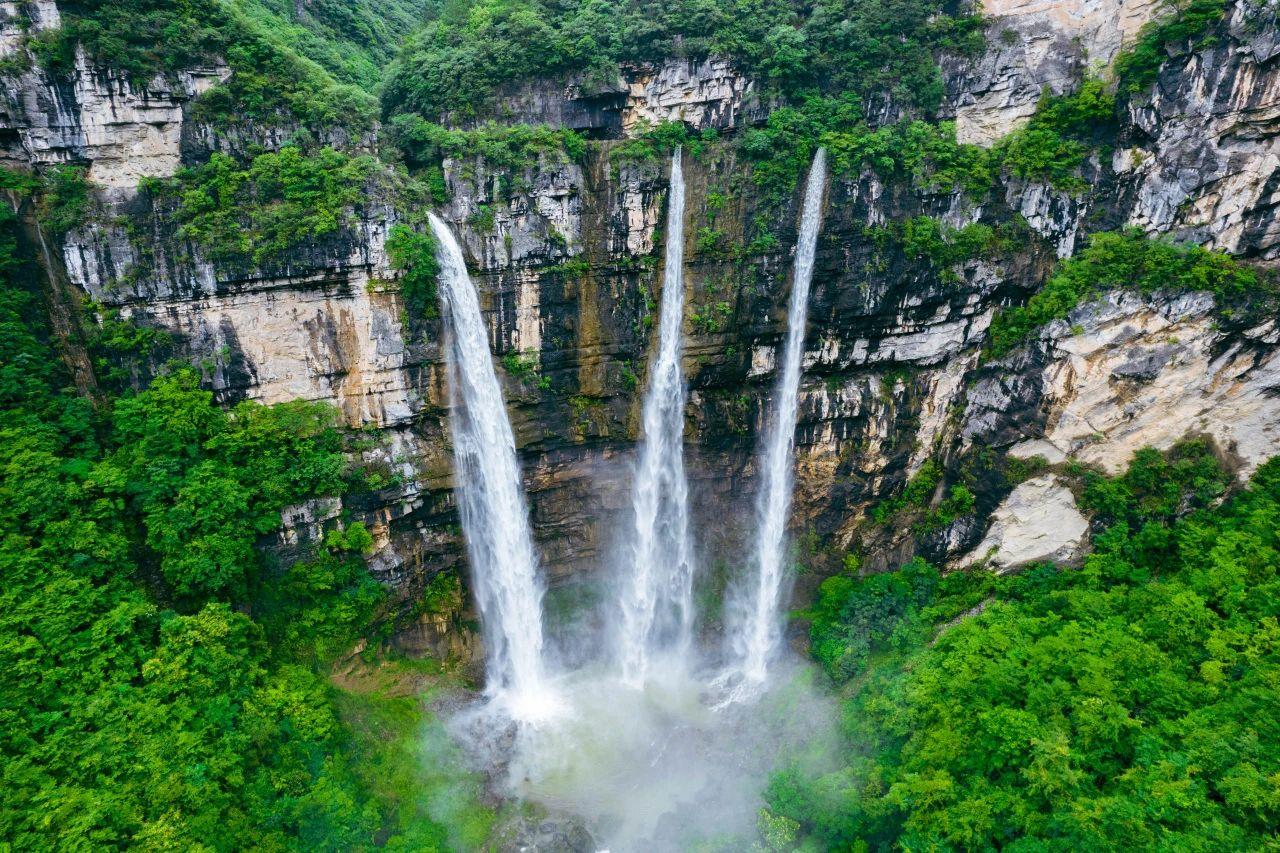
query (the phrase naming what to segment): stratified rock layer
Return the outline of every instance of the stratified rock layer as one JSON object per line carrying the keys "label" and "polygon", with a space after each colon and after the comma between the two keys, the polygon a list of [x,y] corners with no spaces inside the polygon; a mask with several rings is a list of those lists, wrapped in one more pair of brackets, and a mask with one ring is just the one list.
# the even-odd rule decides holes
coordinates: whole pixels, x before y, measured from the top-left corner
{"label": "stratified rock layer", "polygon": [[[1174,51],[1152,92],[1133,97],[1115,157],[1085,164],[1093,190],[1075,195],[1038,183],[1003,178],[983,200],[867,171],[831,179],[814,276],[798,416],[795,526],[832,551],[863,544],[871,569],[892,566],[919,552],[941,561],[993,548],[1008,567],[1034,552],[1061,559],[1071,543],[1046,541],[1027,512],[1048,501],[1077,526],[1058,484],[979,489],[975,512],[929,534],[871,529],[865,513],[933,459],[948,471],[982,454],[1075,458],[1117,472],[1141,445],[1167,446],[1188,434],[1208,434],[1247,471],[1280,449],[1276,328],[1219,328],[1207,296],[1113,295],[1081,308],[1001,363],[980,365],[980,350],[994,313],[1039,285],[1055,259],[1078,250],[1088,229],[1136,225],[1265,261],[1277,254],[1277,29],[1267,6],[1237,1],[1201,48]],[[80,58],[71,74],[56,78],[34,65],[4,78],[2,157],[24,167],[79,162],[103,188],[100,215],[62,240],[50,270],[107,307],[172,332],[222,400],[326,399],[372,438],[360,462],[391,475],[387,489],[290,509],[274,547],[293,554],[345,516],[367,521],[375,536],[374,572],[407,597],[460,560],[438,319],[407,316],[384,245],[390,228],[402,220],[390,173],[374,177],[349,223],[255,267],[211,262],[137,186],[142,176],[163,176],[217,152],[280,147],[292,127],[214,127],[192,120],[191,101],[227,73],[221,65],[138,84]],[[509,171],[476,159],[445,162],[449,218],[465,248],[479,289],[494,353],[513,367],[503,377],[543,559],[556,585],[608,565],[612,533],[623,525],[659,282],[667,163],[630,156],[617,141],[658,120],[734,132],[768,114],[754,82],[721,58],[628,67],[605,85],[578,79],[513,81],[484,120],[533,121],[580,129],[596,141],[580,163],[545,156]],[[685,157],[689,197],[686,284],[687,459],[704,565],[739,563],[754,496],[756,442],[769,409],[784,322],[797,210],[761,199],[733,141],[708,144]],[[975,61],[944,58],[947,103],[962,139],[987,145],[1029,117],[1042,91],[1071,92],[1089,68],[1104,66],[1156,10],[1143,0],[1111,4],[1061,1],[995,5],[987,55]],[[945,268],[887,238],[885,226],[924,214],[957,229],[975,222],[1021,228],[1002,250]],[[56,27],[56,6],[0,4],[0,57],[23,51],[23,30]],[[440,647],[440,627],[422,624],[410,645]],[[819,571],[837,555],[826,552],[805,557]]]}

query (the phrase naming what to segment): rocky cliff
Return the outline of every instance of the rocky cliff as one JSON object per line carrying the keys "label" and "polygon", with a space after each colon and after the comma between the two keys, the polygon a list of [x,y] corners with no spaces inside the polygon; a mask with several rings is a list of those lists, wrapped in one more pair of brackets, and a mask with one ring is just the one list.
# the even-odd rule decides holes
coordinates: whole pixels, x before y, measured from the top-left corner
{"label": "rocky cliff", "polygon": [[[835,550],[861,546],[880,567],[920,552],[941,560],[986,558],[1004,567],[1048,556],[1071,558],[1083,536],[1070,491],[1053,476],[991,487],[965,515],[923,535],[875,524],[866,513],[932,460],[951,472],[979,451],[1063,462],[1070,457],[1114,472],[1140,447],[1204,433],[1246,470],[1280,449],[1280,337],[1273,323],[1225,329],[1206,295],[1110,295],[1045,328],[1034,341],[998,362],[982,364],[983,339],[997,309],[1026,298],[1089,231],[1129,224],[1265,262],[1276,258],[1280,98],[1274,10],[1239,1],[1204,42],[1168,57],[1152,90],[1132,97],[1113,152],[1095,153],[1086,165],[1091,189],[1073,192],[1006,176],[983,198],[869,170],[832,177],[815,273],[800,411],[795,529],[825,543],[803,557],[816,570],[832,565]],[[482,156],[445,161],[446,214],[461,235],[485,305],[525,469],[537,536],[552,578],[561,584],[603,566],[623,512],[661,271],[666,157],[637,155],[624,141],[662,120],[723,132],[687,157],[686,308],[689,464],[704,565],[738,563],[750,517],[756,440],[768,408],[783,326],[797,210],[794,198],[779,204],[758,191],[731,135],[769,114],[754,82],[715,57],[623,68],[615,80],[558,79],[516,82],[479,121],[536,122],[579,130],[595,139],[580,162],[545,154],[516,169],[492,167]],[[452,496],[440,324],[430,317],[409,317],[385,245],[390,228],[415,214],[398,200],[390,172],[374,179],[344,226],[258,266],[212,260],[138,184],[143,177],[164,177],[212,152],[278,148],[293,129],[202,125],[190,105],[228,72],[212,66],[140,81],[94,65],[80,52],[70,73],[12,61],[4,81],[3,156],[10,165],[82,164],[97,190],[95,215],[65,235],[49,272],[141,324],[167,329],[224,400],[332,400],[350,426],[369,431],[363,463],[391,474],[387,489],[287,511],[277,547],[296,548],[344,513],[365,519],[375,534],[374,572],[408,598],[462,559]],[[1149,3],[1010,2],[989,8],[989,50],[979,59],[944,58],[947,115],[954,116],[960,141],[990,145],[1031,116],[1043,90],[1069,93],[1089,73],[1100,73],[1157,8]],[[924,215],[956,230],[978,222],[1013,236],[974,256],[942,262],[906,247],[892,226]],[[24,34],[58,25],[57,6],[3,3],[0,58],[21,59]],[[438,644],[440,631],[423,629],[409,643]]]}

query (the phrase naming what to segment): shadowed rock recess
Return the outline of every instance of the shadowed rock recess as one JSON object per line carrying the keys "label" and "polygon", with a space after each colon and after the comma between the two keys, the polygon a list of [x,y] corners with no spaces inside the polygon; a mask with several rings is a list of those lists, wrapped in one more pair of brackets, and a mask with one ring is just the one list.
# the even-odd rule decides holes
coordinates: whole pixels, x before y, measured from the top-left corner
{"label": "shadowed rock recess", "polygon": [[[409,304],[387,246],[397,224],[421,229],[425,211],[435,207],[458,234],[479,291],[521,458],[537,542],[554,591],[602,565],[625,514],[645,371],[654,354],[668,156],[652,130],[682,122],[687,189],[684,371],[690,389],[685,438],[698,548],[730,562],[745,560],[752,525],[757,445],[775,389],[794,248],[801,175],[780,195],[753,178],[763,167],[742,143],[784,105],[776,89],[721,55],[625,63],[606,71],[511,79],[472,114],[429,116],[477,134],[525,122],[582,132],[586,143],[571,153],[551,145],[512,163],[460,145],[445,147],[432,199],[392,166],[391,127],[307,129],[307,121],[212,118],[200,105],[233,71],[224,61],[138,74],[115,68],[78,46],[62,66],[31,58],[38,36],[59,27],[58,3],[2,3],[0,157],[15,170],[82,169],[89,202],[62,232],[38,229],[54,248],[44,271],[59,292],[86,294],[95,308],[168,333],[220,402],[326,400],[369,439],[357,453],[366,467],[387,473],[385,488],[291,508],[266,546],[286,558],[344,518],[364,520],[374,537],[371,571],[407,602],[463,558],[451,469],[441,320]],[[1235,1],[1201,38],[1165,46],[1150,86],[1123,95],[1114,125],[1073,167],[1083,182],[1057,181],[1013,168],[996,169],[980,193],[911,170],[835,158],[815,266],[800,390],[793,532],[815,534],[796,593],[802,601],[847,548],[862,547],[868,569],[894,568],[918,553],[938,562],[983,560],[993,548],[1002,569],[1033,558],[1078,558],[1085,534],[1025,507],[1045,500],[1077,520],[1072,494],[1048,473],[1020,485],[990,476],[962,514],[929,528],[870,517],[926,465],[941,470],[928,501],[936,507],[978,456],[1043,456],[1050,466],[1070,458],[1117,473],[1139,448],[1207,434],[1244,475],[1280,448],[1280,333],[1273,318],[1225,320],[1211,294],[1102,291],[998,358],[982,354],[996,312],[1024,301],[1095,232],[1131,226],[1268,265],[1280,255],[1280,43],[1271,6]],[[1044,94],[1071,96],[1089,77],[1103,79],[1145,22],[1171,12],[1148,3],[1006,2],[985,6],[985,50],[939,55],[944,95],[934,117],[954,120],[957,141],[991,149],[1031,121]],[[217,252],[166,182],[220,154],[242,163],[292,144],[370,158],[332,224],[262,252]],[[406,647],[449,646],[422,623],[401,632]],[[903,233],[902,223],[933,223],[940,242],[929,250]],[[996,235],[971,251],[949,250],[976,223]],[[908,105],[887,104],[871,126],[916,116]]]}

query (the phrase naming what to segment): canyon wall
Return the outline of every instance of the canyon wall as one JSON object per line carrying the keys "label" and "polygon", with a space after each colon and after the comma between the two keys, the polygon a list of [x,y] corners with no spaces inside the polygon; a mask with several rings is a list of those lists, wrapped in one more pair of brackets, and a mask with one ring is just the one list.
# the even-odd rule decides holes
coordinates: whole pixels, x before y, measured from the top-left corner
{"label": "canyon wall", "polygon": [[[1073,515],[1074,497],[1052,476],[979,494],[974,512],[924,536],[879,528],[866,514],[931,459],[951,467],[980,449],[1063,462],[1068,456],[1116,472],[1138,447],[1206,433],[1245,471],[1280,449],[1280,366],[1275,323],[1242,329],[1222,327],[1207,296],[1111,295],[1044,329],[1036,340],[998,363],[979,363],[985,333],[999,307],[1025,298],[1088,232],[1129,224],[1269,263],[1279,251],[1280,86],[1273,10],[1234,3],[1207,45],[1170,57],[1151,92],[1133,97],[1114,152],[1085,165],[1091,189],[1078,194],[1007,178],[983,201],[868,172],[831,179],[813,286],[798,429],[796,527],[804,562],[820,572],[836,566],[842,549],[861,546],[881,568],[920,553],[941,561],[986,558],[1009,568],[1031,557],[1074,558],[1081,536],[1045,539],[1045,528]],[[366,520],[375,536],[374,573],[408,599],[462,559],[452,488],[441,324],[430,317],[408,317],[385,246],[389,229],[415,212],[398,208],[394,173],[377,172],[347,225],[257,268],[215,262],[179,233],[171,212],[137,189],[142,177],[164,177],[216,150],[243,153],[253,144],[279,148],[287,128],[215,128],[192,119],[190,106],[227,69],[193,69],[142,83],[93,65],[80,53],[71,73],[56,75],[31,64],[5,76],[0,155],[9,165],[82,164],[99,189],[96,215],[62,238],[53,275],[140,323],[168,330],[223,400],[327,400],[369,437],[362,462],[392,474],[387,489],[290,509],[272,546],[290,554],[344,514]],[[469,255],[497,354],[521,366],[503,375],[538,538],[553,585],[563,586],[609,565],[611,538],[628,508],[629,470],[660,282],[667,157],[636,156],[624,141],[658,120],[683,120],[697,130],[734,131],[769,114],[754,82],[713,57],[623,68],[616,81],[536,80],[513,84],[483,121],[532,121],[581,130],[595,140],[580,163],[545,154],[511,174],[477,159],[445,162],[449,218]],[[688,454],[699,544],[708,576],[739,563],[751,523],[756,442],[768,409],[785,318],[798,198],[777,205],[761,196],[732,142],[713,141],[686,155]],[[946,104],[961,140],[988,145],[1029,118],[1042,91],[1068,92],[1105,67],[1157,8],[1140,0],[1106,3],[1004,1],[989,9],[989,50],[979,59],[944,58]],[[1013,247],[943,267],[886,237],[887,226],[920,215],[956,228],[978,222],[1011,230]],[[56,5],[0,3],[0,59],[23,52],[22,32],[58,25]],[[408,644],[438,645],[440,631],[419,627]]]}

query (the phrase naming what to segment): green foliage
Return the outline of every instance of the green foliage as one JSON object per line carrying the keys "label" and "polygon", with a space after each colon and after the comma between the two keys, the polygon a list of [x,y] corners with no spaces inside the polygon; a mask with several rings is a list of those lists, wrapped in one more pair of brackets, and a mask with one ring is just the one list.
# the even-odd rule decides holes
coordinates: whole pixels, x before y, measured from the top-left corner
{"label": "green foliage", "polygon": [[827,579],[821,585],[816,603],[806,615],[811,621],[811,653],[833,679],[843,682],[865,669],[870,655],[915,639],[910,619],[921,606],[932,600],[941,579],[940,573],[922,560],[915,559],[897,571],[861,578],[839,575]]}
{"label": "green foliage", "polygon": [[[138,78],[203,66],[224,58],[234,72],[227,82],[215,87],[199,99],[197,112],[202,118],[217,121],[293,119],[311,127],[338,126],[361,130],[370,127],[374,111],[371,96],[353,87],[340,84],[317,63],[299,54],[292,44],[315,53],[319,40],[335,35],[331,25],[323,37],[308,38],[303,27],[287,25],[281,17],[255,1],[184,0],[178,4],[161,0],[81,0],[61,7],[62,29],[32,39],[31,48],[43,65],[64,73],[72,68],[76,43],[82,45],[92,59]],[[343,46],[320,52],[322,61],[336,60],[335,51],[351,57],[362,34],[353,31]],[[383,16],[369,11],[361,16],[367,23]],[[334,11],[332,3],[324,3],[321,17]],[[358,51],[370,51],[366,43]]]}
{"label": "green foliage", "polygon": [[916,525],[914,529],[918,535],[926,534],[948,526],[956,520],[973,512],[976,502],[976,497],[968,487],[962,484],[954,484],[948,488],[946,497],[935,507],[930,510]]}
{"label": "green foliage", "polygon": [[956,142],[953,122],[906,121],[873,129],[861,118],[858,100],[847,95],[839,97],[807,97],[798,105],[772,111],[762,127],[747,131],[742,140],[742,152],[752,165],[752,177],[767,202],[777,203],[793,193],[819,145],[826,146],[833,174],[856,175],[867,167],[886,177],[906,177],[926,187],[945,189],[960,188],[979,199],[991,190],[999,173],[999,162],[989,150]]}
{"label": "green foliage", "polygon": [[1001,358],[1050,320],[1066,318],[1075,307],[1108,290],[1133,289],[1142,293],[1202,291],[1212,293],[1226,317],[1243,307],[1264,312],[1276,304],[1278,291],[1274,280],[1222,253],[1146,237],[1141,231],[1131,230],[1093,234],[1086,249],[1064,263],[1026,305],[1001,312],[995,319],[989,333],[989,355]]}
{"label": "green foliage", "polygon": [[441,721],[423,707],[425,695],[403,695],[416,663],[409,661],[392,661],[379,667],[383,683],[370,690],[345,691],[335,697],[341,720],[352,735],[346,747],[348,761],[364,787],[389,806],[382,825],[390,835],[386,848],[406,851],[483,850],[496,818],[493,810],[483,804],[483,780],[466,768],[466,762]]}
{"label": "green foliage", "polygon": [[160,329],[139,325],[122,317],[120,311],[89,302],[85,307],[87,315],[82,325],[85,329],[88,349],[93,358],[93,370],[99,384],[118,390],[138,385],[153,362],[158,362],[173,344],[172,334]]}
{"label": "green foliage", "polygon": [[1269,843],[1280,815],[1274,784],[1280,773],[1280,634],[1275,603],[1280,592],[1280,459],[1261,467],[1248,490],[1219,505],[1212,502],[1229,481],[1203,445],[1192,443],[1165,456],[1145,450],[1116,482],[1093,477],[1085,500],[1106,526],[1082,570],[1067,572],[1043,565],[1014,576],[957,573],[942,576],[917,562],[887,576],[827,581],[812,615],[814,654],[837,680],[849,679],[844,717],[848,748],[841,769],[815,778],[795,769],[776,775],[767,794],[771,812],[799,822],[801,842],[839,850],[865,843],[869,849],[1260,849]]}
{"label": "green foliage", "polygon": [[401,272],[400,283],[402,298],[411,317],[435,318],[438,314],[437,293],[439,265],[436,253],[436,242],[432,234],[413,230],[402,224],[397,224],[391,230],[386,242],[386,249],[392,265]]}
{"label": "green foliage", "polygon": [[285,661],[328,662],[350,647],[370,623],[386,593],[366,570],[362,556],[372,549],[372,537],[360,521],[342,528],[330,531],[322,547],[310,558],[294,562],[282,574],[272,576],[260,586],[255,598],[254,617],[271,639],[271,651],[276,658]]}
{"label": "green foliage", "polygon": [[921,216],[905,220],[898,225],[903,252],[911,260],[927,259],[940,273],[944,280],[954,280],[957,276],[953,268],[962,263],[989,255],[1000,245],[996,230],[983,223],[973,223],[959,229],[951,228],[933,217]]}
{"label": "green foliage", "polygon": [[552,3],[535,0],[479,0],[474,3],[446,5],[439,17],[412,38],[390,73],[383,97],[384,113],[414,112],[437,121],[447,112],[463,117],[478,114],[501,85],[533,76],[578,71],[585,73],[588,91],[595,82],[611,82],[619,62],[717,54],[733,57],[748,73],[794,92],[814,88],[865,94],[891,92],[896,101],[931,111],[941,102],[942,82],[933,54],[941,49],[969,51],[981,47],[981,25],[977,16],[955,16],[951,5],[925,0],[827,0],[814,4],[782,0],[730,0],[718,3],[684,0],[656,5],[635,0],[613,3],[590,0]]}
{"label": "green foliage", "polygon": [[[443,159],[482,159],[489,168],[519,172],[536,165],[545,157],[553,162],[579,161],[585,156],[586,142],[576,131],[524,124],[508,125],[487,124],[475,130],[450,129],[415,115],[396,115],[390,124],[391,138],[407,160],[416,165],[438,166]],[[440,192],[432,192],[438,201],[443,201],[444,191],[441,185]]]}
{"label": "green foliage", "polygon": [[503,366],[510,375],[520,381],[524,381],[536,375],[538,366],[537,354],[533,352],[525,352],[509,351],[502,358]]}
{"label": "green foliage", "polygon": [[1180,5],[1175,15],[1167,19],[1150,22],[1143,27],[1133,45],[1117,57],[1114,68],[1118,88],[1121,93],[1131,96],[1146,90],[1155,82],[1160,67],[1168,58],[1172,48],[1195,48],[1205,46],[1208,32],[1225,14],[1225,0],[1191,0]]}
{"label": "green foliage", "polygon": [[105,493],[144,520],[147,545],[157,554],[160,572],[179,598],[242,597],[258,564],[254,540],[278,528],[281,509],[313,495],[336,493],[341,487],[345,465],[331,407],[299,401],[267,408],[247,402],[226,413],[212,405],[212,394],[199,388],[196,373],[186,370],[158,379],[149,390],[116,402],[111,439],[118,449],[105,458],[95,474]]}
{"label": "green foliage", "polygon": [[1058,97],[1045,95],[1028,125],[1014,132],[990,149],[957,143],[953,122],[906,121],[873,128],[863,119],[859,100],[848,93],[838,96],[803,95],[795,104],[772,111],[763,126],[745,132],[741,149],[753,168],[753,178],[768,202],[776,204],[793,193],[819,144],[827,148],[833,174],[855,175],[868,168],[885,177],[907,178],[926,188],[945,190],[961,189],[977,200],[985,197],[1005,170],[1023,179],[1043,180],[1065,189],[1080,189],[1078,170],[1089,151],[1114,135],[1116,103],[1099,80],[1087,80],[1076,94]]}
{"label": "green foliage", "polygon": [[1139,449],[1124,476],[1109,478],[1091,470],[1082,472],[1085,486],[1080,504],[1108,526],[1123,524],[1134,531],[1146,524],[1166,526],[1179,515],[1191,509],[1208,506],[1226,491],[1232,479],[1203,440],[1190,440],[1177,445],[1165,455],[1151,448]]}
{"label": "green foliage", "polygon": [[212,261],[267,264],[306,241],[331,234],[352,220],[354,207],[360,203],[377,166],[371,157],[355,157],[327,148],[309,154],[288,145],[279,151],[260,154],[244,167],[227,155],[215,153],[202,165],[183,169],[171,181],[149,181],[145,186],[154,200],[176,200],[175,220],[180,224],[179,235],[201,246]]}
{"label": "green foliage", "polygon": [[377,3],[352,3],[341,0],[308,0],[304,3],[296,3],[292,0],[239,0],[237,5],[244,16],[255,24],[259,30],[273,33],[277,39],[301,55],[321,66],[337,80],[372,93],[381,81],[385,70],[397,53],[402,38],[419,25],[433,4],[425,0],[381,0]]}
{"label": "green foliage", "polygon": [[1061,189],[1080,191],[1086,187],[1077,172],[1091,150],[1114,135],[1116,128],[1116,101],[1099,79],[1085,80],[1077,93],[1065,96],[1044,96],[1028,124],[1003,138],[992,153],[1010,173],[1024,179],[1045,181]]}
{"label": "green foliage", "polygon": [[91,204],[85,168],[76,166],[54,166],[42,176],[37,210],[41,225],[49,230],[55,238],[61,238],[69,231],[83,224],[89,213]]}
{"label": "green foliage", "polygon": [[700,334],[714,334],[724,330],[733,314],[733,305],[727,301],[718,301],[701,306],[690,318],[693,326]]}
{"label": "green foliage", "polygon": [[467,222],[473,229],[482,234],[486,234],[493,231],[495,224],[495,215],[491,206],[486,204],[480,204]]}
{"label": "green foliage", "polygon": [[699,134],[693,133],[683,121],[662,121],[651,126],[644,120],[631,137],[610,149],[610,158],[616,162],[652,162],[669,156],[678,148],[684,148],[695,159],[701,156],[706,146],[716,140],[717,132],[710,128]]}
{"label": "green foliage", "polygon": [[932,499],[943,476],[942,466],[935,460],[931,459],[926,461],[916,473],[908,480],[900,495],[875,505],[871,513],[872,519],[878,524],[886,523],[897,514],[909,508],[922,508],[927,506]]}
{"label": "green foliage", "polygon": [[[0,555],[0,762],[6,786],[0,805],[0,838],[15,849],[364,849],[402,834],[387,824],[397,808],[353,771],[358,761],[335,709],[333,689],[307,664],[327,660],[366,629],[384,594],[358,558],[372,539],[359,523],[331,533],[316,554],[277,573],[253,546],[258,536],[276,530],[284,506],[340,489],[345,464],[331,410],[311,403],[219,409],[187,370],[159,379],[143,392],[99,406],[62,389],[67,383],[24,260],[16,255],[13,211],[0,205]],[[417,815],[415,833],[442,832],[428,815]]]}

